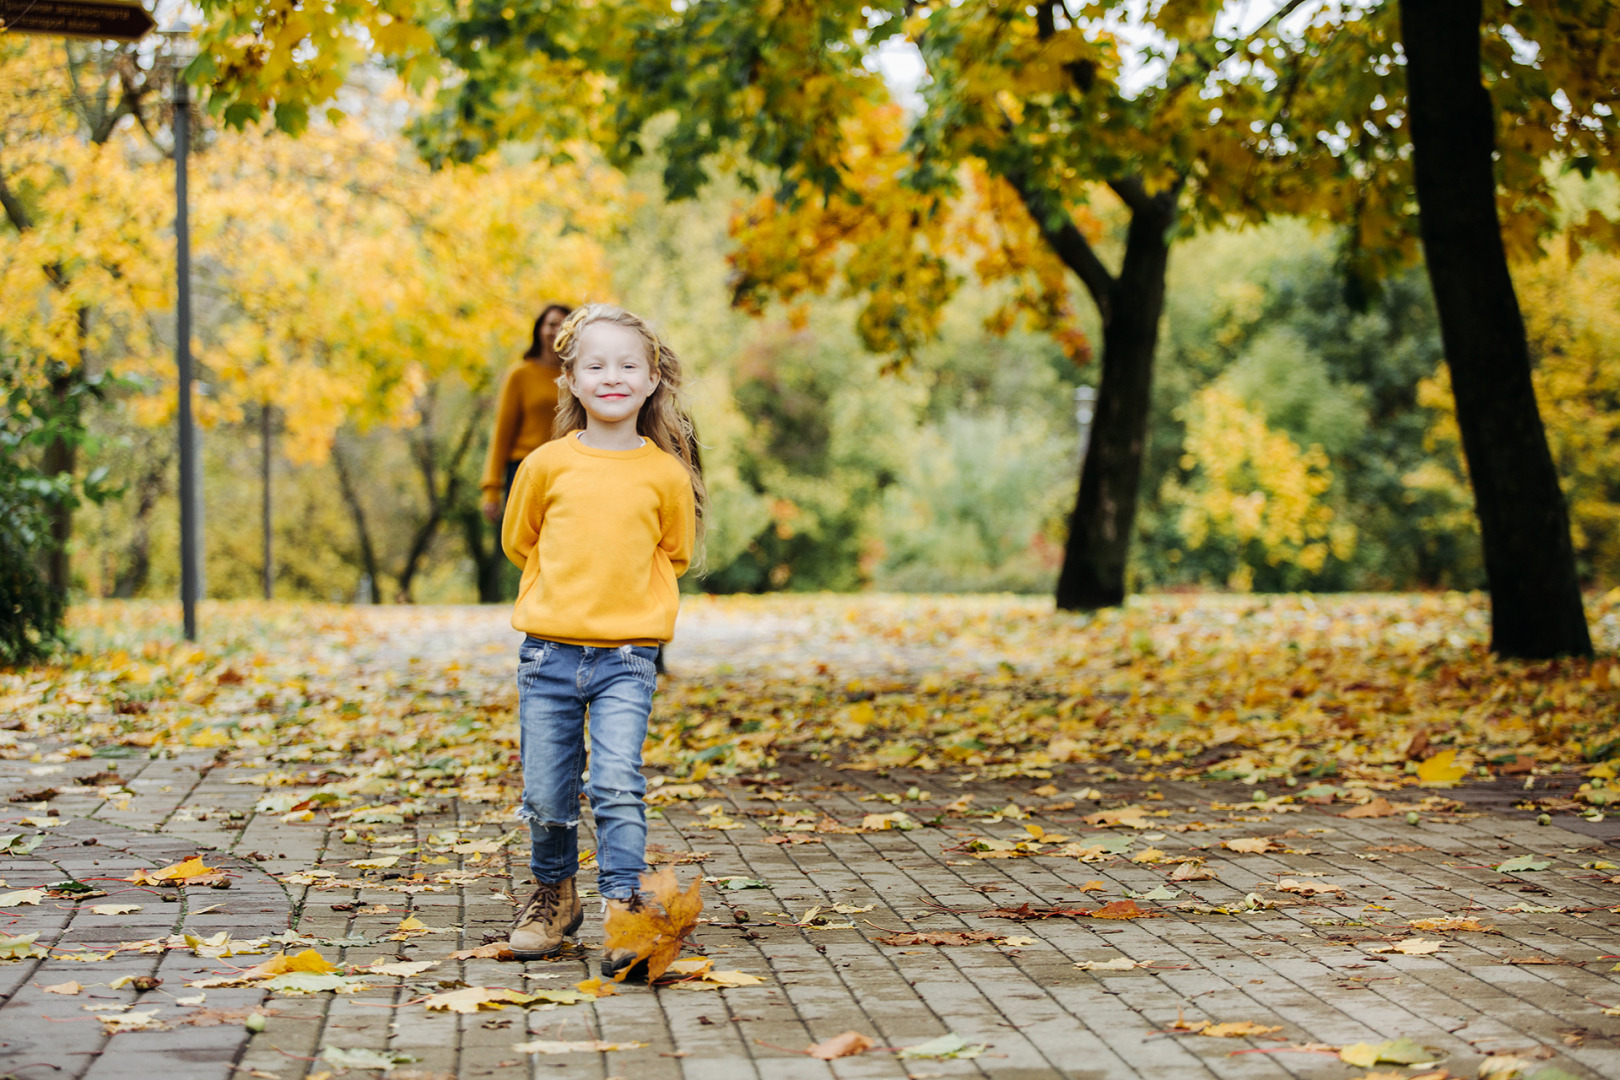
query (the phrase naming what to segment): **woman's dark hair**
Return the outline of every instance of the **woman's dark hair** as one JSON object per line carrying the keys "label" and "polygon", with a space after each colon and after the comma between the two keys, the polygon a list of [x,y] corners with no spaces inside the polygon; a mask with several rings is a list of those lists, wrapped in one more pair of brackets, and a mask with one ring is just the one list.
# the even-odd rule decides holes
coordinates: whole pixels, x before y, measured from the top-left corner
{"label": "woman's dark hair", "polygon": [[572,312],[572,308],[559,303],[552,303],[547,305],[536,319],[533,327],[532,342],[529,348],[523,355],[523,359],[539,359],[543,354],[543,347],[541,331],[546,318],[552,311],[559,311],[565,318]]}

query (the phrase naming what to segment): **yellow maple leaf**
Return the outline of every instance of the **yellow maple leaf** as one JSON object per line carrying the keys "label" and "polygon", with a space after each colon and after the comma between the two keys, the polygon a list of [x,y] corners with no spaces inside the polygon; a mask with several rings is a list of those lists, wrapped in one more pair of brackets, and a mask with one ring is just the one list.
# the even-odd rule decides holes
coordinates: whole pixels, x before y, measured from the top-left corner
{"label": "yellow maple leaf", "polygon": [[620,970],[614,981],[622,981],[631,969],[645,961],[649,983],[659,978],[677,958],[685,939],[694,929],[703,905],[700,894],[701,878],[696,878],[684,893],[680,888],[673,869],[669,867],[642,875],[642,889],[654,898],[636,910],[612,908],[604,925],[605,947],[609,950],[633,950],[637,961]]}
{"label": "yellow maple leaf", "polygon": [[207,867],[199,856],[194,856],[159,870],[149,875],[159,881],[182,881],[201,876],[218,873],[218,870]]}
{"label": "yellow maple leaf", "polygon": [[508,1004],[526,1005],[536,1000],[536,996],[502,987],[467,987],[459,990],[432,995],[426,999],[425,1005],[428,1010],[449,1011],[465,1014],[475,1013],[481,1009],[503,1010]]}
{"label": "yellow maple leaf", "polygon": [[1445,784],[1454,783],[1462,779],[1468,772],[1467,766],[1455,763],[1457,750],[1444,750],[1423,761],[1416,771],[1420,782],[1426,784]]}
{"label": "yellow maple leaf", "polygon": [[337,970],[336,966],[323,958],[316,949],[307,949],[290,957],[283,952],[243,972],[242,979],[256,979],[269,978],[279,975],[293,973],[331,974]]}

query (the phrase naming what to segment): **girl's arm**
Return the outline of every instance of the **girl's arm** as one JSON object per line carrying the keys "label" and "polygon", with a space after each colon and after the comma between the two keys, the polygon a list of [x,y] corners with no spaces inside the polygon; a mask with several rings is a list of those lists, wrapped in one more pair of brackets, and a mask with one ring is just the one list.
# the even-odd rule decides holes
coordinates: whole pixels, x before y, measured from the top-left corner
{"label": "girl's arm", "polygon": [[509,560],[521,569],[525,567],[529,555],[536,543],[543,520],[545,478],[536,462],[537,455],[530,455],[519,465],[505,510],[501,535],[503,549]]}
{"label": "girl's arm", "polygon": [[499,508],[505,477],[505,470],[518,427],[520,406],[517,393],[513,389],[515,369],[509,369],[503,377],[497,401],[495,422],[481,484],[483,506]]}
{"label": "girl's arm", "polygon": [[691,563],[695,541],[695,529],[696,523],[694,497],[691,485],[681,469],[682,477],[666,498],[665,512],[662,516],[663,533],[659,542],[659,548],[666,553],[677,577],[681,576]]}

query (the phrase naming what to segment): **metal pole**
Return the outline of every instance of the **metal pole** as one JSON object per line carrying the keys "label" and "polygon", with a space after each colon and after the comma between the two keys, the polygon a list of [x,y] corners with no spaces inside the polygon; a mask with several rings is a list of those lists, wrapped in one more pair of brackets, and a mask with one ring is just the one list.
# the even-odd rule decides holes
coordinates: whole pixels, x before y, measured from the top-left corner
{"label": "metal pole", "polygon": [[272,411],[269,402],[264,402],[261,408],[261,500],[263,567],[263,597],[266,601],[273,599],[274,573],[272,559],[272,501],[271,494],[272,472]]}
{"label": "metal pole", "polygon": [[184,637],[196,641],[196,608],[200,583],[198,528],[196,439],[192,397],[193,370],[189,346],[191,331],[189,231],[187,205],[187,158],[189,134],[189,89],[177,64],[172,98],[174,145],[176,169],[177,306],[176,353],[178,380],[179,469],[181,528],[181,593]]}

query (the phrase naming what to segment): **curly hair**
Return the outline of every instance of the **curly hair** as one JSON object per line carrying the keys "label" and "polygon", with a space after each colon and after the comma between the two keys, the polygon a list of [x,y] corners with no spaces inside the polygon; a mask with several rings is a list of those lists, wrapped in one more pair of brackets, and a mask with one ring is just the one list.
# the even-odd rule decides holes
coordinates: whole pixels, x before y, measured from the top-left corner
{"label": "curly hair", "polygon": [[575,309],[558,329],[553,345],[564,375],[558,380],[559,394],[553,437],[557,439],[586,426],[586,411],[567,385],[578,356],[580,333],[592,323],[607,322],[630,329],[639,335],[646,347],[651,369],[659,379],[652,393],[643,404],[637,419],[637,433],[677,459],[687,470],[692,485],[696,515],[697,550],[701,553],[706,523],[708,496],[702,473],[701,450],[696,430],[680,392],[684,375],[679,358],[644,319],[618,306],[594,302]]}

